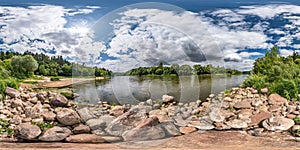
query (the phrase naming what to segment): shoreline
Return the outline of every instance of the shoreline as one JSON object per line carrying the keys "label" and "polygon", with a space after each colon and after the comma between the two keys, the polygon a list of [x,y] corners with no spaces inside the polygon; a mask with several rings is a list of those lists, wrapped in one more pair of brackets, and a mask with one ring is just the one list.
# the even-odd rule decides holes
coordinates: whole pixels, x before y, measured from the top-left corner
{"label": "shoreline", "polygon": [[44,77],[44,80],[40,80],[39,79],[38,84],[34,84],[22,83],[21,82],[20,87],[25,88],[62,88],[67,87],[78,84],[82,84],[91,81],[95,81],[102,80],[106,79],[104,77],[86,78],[77,78],[79,77],[72,78],[68,78],[70,77],[63,78],[58,81],[50,81],[50,77]]}

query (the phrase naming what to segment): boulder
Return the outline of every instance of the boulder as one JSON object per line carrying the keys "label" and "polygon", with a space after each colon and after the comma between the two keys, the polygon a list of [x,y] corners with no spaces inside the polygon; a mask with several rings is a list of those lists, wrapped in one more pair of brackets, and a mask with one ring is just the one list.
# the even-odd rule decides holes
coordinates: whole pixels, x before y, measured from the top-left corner
{"label": "boulder", "polygon": [[198,130],[194,127],[188,126],[190,127],[180,127],[179,130],[181,133],[186,134],[188,134],[196,131]]}
{"label": "boulder", "polygon": [[90,127],[86,125],[81,124],[77,126],[73,129],[73,133],[75,134],[88,133],[90,132]]}
{"label": "boulder", "polygon": [[89,109],[88,107],[84,107],[84,108],[77,110],[77,111],[81,118],[83,122],[86,122],[90,119],[95,119],[96,117]]}
{"label": "boulder", "polygon": [[120,136],[127,130],[129,130],[135,127],[136,123],[146,118],[147,118],[147,114],[152,110],[151,106],[146,106],[136,105],[138,106],[134,106],[127,112],[113,120],[112,122],[108,124],[106,129],[104,130],[111,135],[116,136]]}
{"label": "boulder", "polygon": [[104,128],[106,124],[104,120],[97,118],[99,119],[91,119],[86,122],[86,126],[87,124],[89,126],[91,130],[96,130],[100,128]]}
{"label": "boulder", "polygon": [[61,124],[66,125],[72,125],[80,123],[80,118],[76,111],[72,110],[74,109],[66,108],[65,108],[61,109],[61,110],[57,112],[57,119]]}
{"label": "boulder", "polygon": [[173,102],[174,101],[174,97],[172,96],[167,95],[163,95],[162,98],[162,102],[167,103]]}
{"label": "boulder", "polygon": [[209,112],[209,116],[212,121],[219,122],[223,122],[225,118],[220,111],[220,109],[218,108],[211,108],[211,111]]}
{"label": "boulder", "polygon": [[43,113],[44,113],[43,106],[41,103],[42,102],[37,102],[39,103],[35,104],[32,108],[30,107],[25,108],[25,112],[27,117],[35,118],[39,118],[42,117]]}
{"label": "boulder", "polygon": [[276,105],[280,105],[284,104],[288,102],[287,99],[284,98],[278,94],[271,94],[268,98],[268,100],[269,104]]}
{"label": "boulder", "polygon": [[42,115],[44,119],[44,120],[49,121],[54,121],[56,117],[56,114],[54,112],[50,111],[45,111]]}
{"label": "boulder", "polygon": [[20,92],[17,90],[13,88],[7,87],[5,90],[5,94],[13,98],[21,97],[20,96]]}
{"label": "boulder", "polygon": [[125,112],[125,108],[122,106],[116,106],[112,107],[112,108],[109,112],[109,114],[117,117],[121,115]]}
{"label": "boulder", "polygon": [[169,117],[167,112],[159,109],[157,109],[150,111],[149,114],[150,117],[155,116],[159,119],[159,123],[160,122],[170,121],[171,120],[170,117]]}
{"label": "boulder", "polygon": [[294,121],[291,119],[286,118],[284,117],[279,116],[275,117],[272,117],[268,119],[264,120],[262,124],[264,128],[271,131],[278,130],[287,130],[291,128],[291,127],[295,125]]}
{"label": "boulder", "polygon": [[48,129],[45,131],[44,132],[39,138],[39,140],[43,141],[52,142],[57,141],[61,141],[63,140],[71,134],[71,132],[68,128],[64,127],[60,127],[56,126],[55,127]]}
{"label": "boulder", "polygon": [[238,119],[233,119],[235,120],[231,120],[225,123],[232,128],[237,129],[247,128],[248,126],[246,122],[242,120]]}
{"label": "boulder", "polygon": [[164,129],[167,136],[177,136],[181,135],[181,134],[178,129],[173,122],[169,121],[168,122],[164,122],[160,124],[163,129]]}
{"label": "boulder", "polygon": [[142,120],[136,124],[136,128],[141,128],[145,127],[154,126],[158,124],[159,122],[158,118],[155,116],[148,118]]}
{"label": "boulder", "polygon": [[210,130],[215,128],[213,124],[213,121],[210,119],[206,117],[205,117],[201,118],[201,120],[199,121],[199,125],[194,124],[196,125],[189,124],[191,125],[189,126],[192,126],[200,130]]}
{"label": "boulder", "polygon": [[39,127],[35,125],[33,125],[29,123],[22,123],[16,127],[16,132],[17,137],[22,138],[20,139],[32,140],[39,136],[41,133],[41,131]]}
{"label": "boulder", "polygon": [[125,131],[122,135],[124,141],[140,141],[151,140],[160,139],[165,137],[165,133],[163,129],[159,126],[149,126],[151,127],[138,128],[134,128],[130,130]]}
{"label": "boulder", "polygon": [[248,126],[252,126],[257,125],[262,121],[271,117],[272,117],[272,114],[268,112],[263,111],[259,112],[260,113],[254,115],[250,117],[251,121],[248,125]]}
{"label": "boulder", "polygon": [[93,134],[79,134],[75,135],[72,135],[66,138],[66,141],[72,143],[103,143],[106,141],[103,138],[97,135]]}
{"label": "boulder", "polygon": [[60,94],[56,94],[54,98],[53,96],[50,100],[50,102],[53,106],[62,107],[66,107],[68,104],[68,99],[64,96]]}

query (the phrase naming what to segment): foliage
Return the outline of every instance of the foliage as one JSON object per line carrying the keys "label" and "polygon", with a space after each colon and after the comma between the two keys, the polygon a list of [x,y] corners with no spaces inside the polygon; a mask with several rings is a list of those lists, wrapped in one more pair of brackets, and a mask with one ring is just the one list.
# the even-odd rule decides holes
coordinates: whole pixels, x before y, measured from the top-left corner
{"label": "foliage", "polygon": [[5,132],[9,135],[12,135],[14,133],[14,129],[9,128],[10,123],[9,122],[4,120],[0,118],[0,133],[1,135],[4,131]]}
{"label": "foliage", "polygon": [[50,81],[59,81],[61,79],[58,77],[52,77],[51,76]]}
{"label": "foliage", "polygon": [[38,64],[36,60],[30,55],[26,55],[22,56],[13,56],[11,60],[12,75],[17,78],[22,79],[30,77],[34,75],[34,72],[37,68],[38,70]]}
{"label": "foliage", "polygon": [[43,131],[44,131],[55,126],[55,123],[44,122],[36,123],[33,122],[32,125],[36,125],[37,126]]}
{"label": "foliage", "polygon": [[265,56],[256,60],[255,60],[253,69],[249,77],[241,84],[245,87],[249,86],[257,88],[259,90],[265,87],[269,88],[270,93],[277,93],[284,97],[288,99],[298,99],[298,95],[300,90],[300,55],[294,52],[292,56],[284,57],[279,57],[279,50],[277,46],[274,46],[271,50],[266,52]]}
{"label": "foliage", "polygon": [[19,88],[19,84],[17,80],[13,78],[10,77],[5,79],[1,79],[1,76],[0,79],[0,94],[4,96],[4,94],[6,87],[11,87],[17,89]]}
{"label": "foliage", "polygon": [[298,117],[294,117],[293,120],[295,123],[300,123],[300,118]]}
{"label": "foliage", "polygon": [[[111,76],[112,72],[109,70],[103,68],[91,67],[85,66],[85,64],[80,64],[72,63],[66,60],[61,56],[54,56],[50,57],[42,53],[41,54],[35,53],[35,54],[27,51],[23,54],[22,54],[15,52],[0,52],[0,62],[0,66],[4,66],[4,68],[8,71],[14,70],[18,71],[13,75],[19,78],[26,78],[33,75],[33,73],[30,72],[24,73],[24,69],[19,70],[19,67],[20,68],[33,69],[28,71],[30,71],[34,70],[34,74],[37,75],[50,76]],[[14,58],[22,58],[20,57],[24,57],[26,58],[25,65],[21,63],[20,64],[21,60]],[[38,66],[36,69],[35,62],[37,62]],[[14,65],[16,67],[12,67],[10,61]],[[30,65],[34,65],[34,67],[29,68]],[[33,57],[33,60],[30,58],[29,57]],[[1,72],[1,67],[0,70]]]}
{"label": "foliage", "polygon": [[173,75],[180,76],[184,76],[191,75],[196,74],[194,75],[209,74],[223,74],[234,75],[241,74],[242,72],[237,70],[221,67],[213,67],[212,65],[208,65],[204,66],[198,64],[193,66],[193,69],[191,66],[187,65],[183,65],[173,64],[170,66],[163,66],[163,64],[161,62],[158,66],[146,67],[141,67],[133,69],[127,72],[126,75],[136,75],[140,76],[145,75],[150,75],[169,76],[175,76]]}

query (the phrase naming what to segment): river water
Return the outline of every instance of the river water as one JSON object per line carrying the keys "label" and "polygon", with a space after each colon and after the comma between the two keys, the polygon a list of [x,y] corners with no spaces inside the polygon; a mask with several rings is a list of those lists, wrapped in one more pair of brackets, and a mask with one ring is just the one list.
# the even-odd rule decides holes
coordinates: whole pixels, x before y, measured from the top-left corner
{"label": "river water", "polygon": [[233,87],[238,87],[247,76],[248,75],[234,75],[230,76],[220,75],[202,75],[198,76],[191,76],[169,77],[161,77],[153,76],[155,77],[144,76],[140,77],[134,76],[116,76],[109,79],[98,81],[93,81],[83,84],[73,86],[75,92],[81,96],[75,99],[78,102],[89,103],[93,104],[99,101],[105,101],[118,104],[136,104],[142,101],[145,101],[149,99],[156,100],[161,99],[162,95],[166,94],[174,96],[176,101],[185,103],[193,101],[200,99],[204,100],[208,95],[212,93],[216,94],[227,89],[231,89]]}

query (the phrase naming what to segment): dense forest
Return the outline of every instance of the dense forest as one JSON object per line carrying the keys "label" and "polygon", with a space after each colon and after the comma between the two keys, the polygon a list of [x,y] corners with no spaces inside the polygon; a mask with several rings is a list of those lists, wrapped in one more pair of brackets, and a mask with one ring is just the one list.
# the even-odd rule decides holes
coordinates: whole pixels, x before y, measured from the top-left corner
{"label": "dense forest", "polygon": [[104,68],[90,67],[85,66],[84,64],[80,64],[72,63],[66,60],[61,56],[54,56],[50,57],[44,54],[32,53],[28,51],[22,54],[13,52],[0,52],[0,58],[2,66],[9,72],[11,72],[11,75],[15,77],[20,79],[27,78],[33,75],[33,74],[37,75],[50,76],[111,76],[112,72]]}
{"label": "dense forest", "polygon": [[130,75],[139,75],[137,76],[146,75],[151,75],[176,76],[193,75],[210,74],[221,74],[236,75],[244,73],[247,73],[236,70],[222,67],[214,67],[211,65],[207,65],[203,66],[199,64],[195,65],[192,67],[189,65],[182,65],[174,64],[170,66],[163,66],[163,65],[162,61],[158,66],[148,67],[141,67],[130,70],[125,74]]}
{"label": "dense forest", "polygon": [[[111,76],[112,72],[104,68],[90,67],[83,65],[85,64],[80,64],[72,63],[62,58],[62,56],[56,56],[50,57],[44,54],[40,54],[36,53],[26,52],[22,54],[13,52],[5,52],[1,51],[0,54],[0,94],[4,96],[4,91],[7,86],[15,88],[18,88],[19,82],[23,79],[34,77],[34,75],[51,76],[93,76]],[[56,79],[58,78],[53,78]]]}
{"label": "dense forest", "polygon": [[266,52],[263,58],[259,58],[255,61],[253,69],[250,75],[243,83],[243,87],[254,87],[259,90],[266,87],[268,88],[270,93],[277,93],[284,97],[288,99],[295,100],[299,100],[300,84],[300,55],[294,51],[293,55],[287,57],[283,57],[279,56],[279,50],[277,46],[274,46],[271,50]]}

